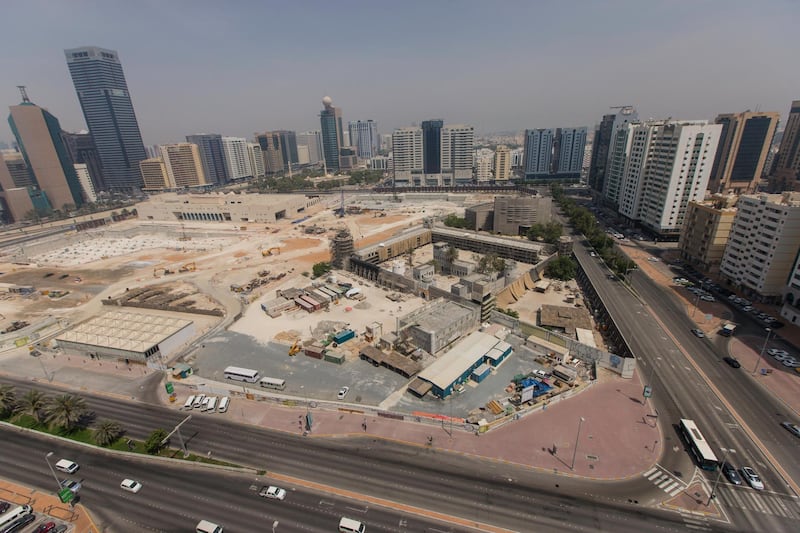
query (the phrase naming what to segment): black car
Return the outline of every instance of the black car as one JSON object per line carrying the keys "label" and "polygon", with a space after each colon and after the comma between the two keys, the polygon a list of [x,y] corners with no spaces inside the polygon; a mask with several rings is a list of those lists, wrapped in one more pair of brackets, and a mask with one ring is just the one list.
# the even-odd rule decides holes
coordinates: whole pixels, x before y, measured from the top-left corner
{"label": "black car", "polygon": [[29,513],[17,519],[9,524],[5,526],[4,533],[11,533],[19,531],[32,522],[36,519],[36,515],[33,513]]}
{"label": "black car", "polygon": [[4,513],[10,508],[10,504],[7,502],[2,501],[1,503],[0,501],[0,514]]}
{"label": "black car", "polygon": [[721,467],[722,471],[728,480],[732,483],[736,485],[742,485],[742,480],[740,476],[735,467],[730,464],[726,462]]}
{"label": "black car", "polygon": [[724,357],[723,359],[727,364],[733,368],[740,368],[741,366],[740,362],[736,359],[732,357]]}

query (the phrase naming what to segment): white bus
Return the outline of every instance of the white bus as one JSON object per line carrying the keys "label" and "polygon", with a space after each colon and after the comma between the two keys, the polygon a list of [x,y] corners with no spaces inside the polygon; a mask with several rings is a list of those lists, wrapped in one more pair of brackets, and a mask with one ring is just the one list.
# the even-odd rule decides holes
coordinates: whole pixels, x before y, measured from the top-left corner
{"label": "white bus", "polygon": [[237,381],[242,381],[251,383],[255,383],[259,378],[259,373],[255,370],[231,366],[229,366],[224,371],[225,378]]}
{"label": "white bus", "polygon": [[720,463],[707,441],[697,427],[694,421],[687,419],[680,419],[680,428],[683,435],[689,446],[691,451],[700,467],[705,470],[714,471]]}
{"label": "white bus", "polygon": [[32,512],[31,506],[27,505],[21,505],[14,507],[10,508],[5,514],[0,515],[0,529],[4,526],[9,525],[16,520]]}
{"label": "white bus", "polygon": [[261,387],[264,388],[278,390],[284,390],[286,385],[285,379],[274,378],[268,377],[264,377],[259,382]]}

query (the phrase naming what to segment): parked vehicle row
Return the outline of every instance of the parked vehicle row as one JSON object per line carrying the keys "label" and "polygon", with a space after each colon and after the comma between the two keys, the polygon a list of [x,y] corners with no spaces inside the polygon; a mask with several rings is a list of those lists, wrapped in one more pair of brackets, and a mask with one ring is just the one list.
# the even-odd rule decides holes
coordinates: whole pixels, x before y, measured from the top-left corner
{"label": "parked vehicle row", "polygon": [[182,408],[184,410],[198,409],[203,412],[207,412],[211,413],[215,412],[224,413],[229,409],[230,397],[225,396],[220,399],[214,396],[207,396],[204,394],[199,394],[197,395],[190,395],[187,399]]}
{"label": "parked vehicle row", "polygon": [[784,366],[788,368],[800,368],[800,362],[786,351],[781,349],[772,348],[767,351],[769,355],[775,359],[775,361],[780,363]]}
{"label": "parked vehicle row", "polygon": [[741,485],[744,479],[750,487],[756,490],[764,490],[764,483],[754,470],[751,467],[747,466],[742,467],[740,472],[730,463],[726,462],[721,465],[721,469],[723,473],[730,482],[735,485]]}

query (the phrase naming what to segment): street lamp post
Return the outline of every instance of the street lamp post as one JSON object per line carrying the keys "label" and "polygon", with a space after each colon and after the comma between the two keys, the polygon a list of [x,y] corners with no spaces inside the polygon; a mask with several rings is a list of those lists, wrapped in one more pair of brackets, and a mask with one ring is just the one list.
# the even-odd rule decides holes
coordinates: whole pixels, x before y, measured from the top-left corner
{"label": "street lamp post", "polygon": [[763,357],[768,344],[770,335],[772,331],[771,328],[766,328],[767,335],[766,336],[765,341],[759,354],[759,356],[755,366],[752,372],[754,376],[758,368]]}
{"label": "street lamp post", "polygon": [[714,483],[706,506],[710,505],[712,499],[714,499],[716,490],[722,473],[722,465],[724,465],[729,452],[735,453],[735,450],[725,449],[727,448],[721,448],[724,453],[722,462],[720,463],[720,467]]}
{"label": "street lamp post", "polygon": [[582,424],[586,420],[582,417],[580,417],[579,422],[575,445],[573,451],[572,463],[571,464],[570,469],[574,471],[574,467],[577,451]]}
{"label": "street lamp post", "polygon": [[60,489],[61,491],[61,484],[57,476],[55,471],[52,466],[49,460],[49,458],[55,454],[51,451],[51,452],[47,453],[45,457],[45,459],[56,483],[59,491]]}

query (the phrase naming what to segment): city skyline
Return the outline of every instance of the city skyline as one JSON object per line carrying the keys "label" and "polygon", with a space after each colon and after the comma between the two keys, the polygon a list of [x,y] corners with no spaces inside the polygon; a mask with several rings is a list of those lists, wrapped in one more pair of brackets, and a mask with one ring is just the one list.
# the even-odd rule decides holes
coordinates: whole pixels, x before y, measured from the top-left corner
{"label": "city skyline", "polygon": [[[779,111],[785,121],[788,104],[797,98],[800,74],[784,66],[791,63],[791,48],[774,46],[770,37],[789,33],[800,9],[787,1],[753,5],[743,2],[719,2],[651,4],[643,11],[630,2],[581,5],[581,10],[549,3],[504,3],[500,6],[463,2],[457,5],[410,2],[398,7],[346,1],[332,11],[326,4],[270,5],[242,1],[233,8],[208,2],[159,4],[158,11],[113,1],[107,10],[75,9],[70,5],[43,1],[5,4],[1,36],[8,51],[16,43],[25,43],[25,53],[3,56],[3,70],[8,81],[0,90],[5,107],[19,103],[15,85],[27,85],[32,101],[60,117],[64,128],[73,132],[86,128],[63,58],[63,49],[93,45],[118,51],[123,64],[145,144],[175,143],[200,131],[251,138],[254,132],[284,129],[296,131],[318,129],[319,98],[328,94],[344,112],[344,121],[372,118],[387,132],[431,118],[474,125],[479,133],[570,126],[594,126],[612,105],[635,105],[646,117],[713,120],[716,115],[750,110]],[[770,28],[745,40],[732,40],[727,28],[740,26]],[[721,72],[740,72],[745,64],[758,66],[752,72],[719,89]],[[240,51],[258,44],[271,53],[255,60]],[[265,36],[260,31],[267,11],[276,23]],[[341,57],[355,75],[343,75],[342,64],[331,57]],[[10,142],[13,138],[6,126],[0,132],[0,140]],[[503,38],[475,39],[489,33]],[[696,61],[685,62],[686,54],[698,56]],[[359,39],[347,38],[358,29]],[[24,15],[36,9],[35,19]],[[139,32],[148,27],[147,39]]]}

